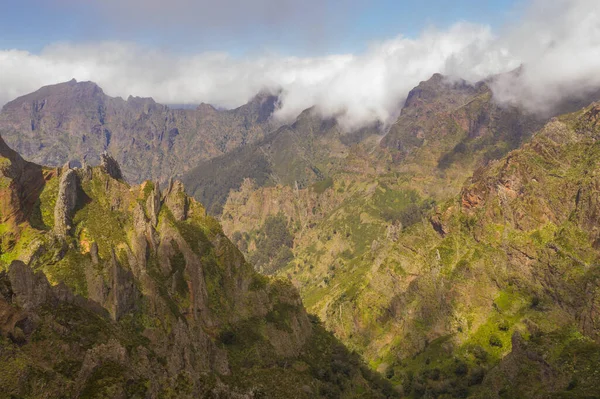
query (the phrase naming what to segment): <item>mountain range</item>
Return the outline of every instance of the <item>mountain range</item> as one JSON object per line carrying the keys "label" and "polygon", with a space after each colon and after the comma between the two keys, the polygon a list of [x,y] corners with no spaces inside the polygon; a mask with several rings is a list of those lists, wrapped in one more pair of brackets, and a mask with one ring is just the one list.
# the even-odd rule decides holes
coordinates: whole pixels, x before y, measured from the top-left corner
{"label": "mountain range", "polygon": [[0,386],[3,397],[143,398],[147,397],[268,398],[309,398],[315,395],[331,397],[357,397],[357,393],[383,398],[394,394],[390,384],[365,367],[357,355],[352,354],[305,311],[297,292],[286,280],[269,280],[255,272],[201,205],[185,195],[181,182],[172,182],[164,192],[150,181],[135,187],[124,182],[117,162],[104,154],[100,166],[49,168],[26,162],[0,139],[0,205],[0,227],[2,234],[0,253]]}
{"label": "mountain range", "polygon": [[137,184],[149,179],[165,183],[172,177],[179,176],[202,160],[208,159],[259,139],[276,126],[270,118],[278,100],[276,96],[261,92],[247,104],[234,110],[218,110],[207,104],[201,104],[195,109],[172,109],[149,98],[130,97],[126,100],[106,96],[101,88],[91,82],[79,82],[73,81],[44,87],[37,91],[5,104],[0,115],[0,133],[9,145],[30,161],[49,166],[61,166],[68,161],[98,165],[99,155],[105,151],[113,154],[121,166],[127,180]]}
{"label": "mountain range", "polygon": [[[45,390],[53,396],[103,397],[379,397],[570,398],[595,397],[600,359],[598,296],[600,249],[597,169],[600,110],[594,94],[586,101],[565,101],[549,115],[531,114],[517,105],[497,102],[488,80],[474,84],[436,74],[413,89],[391,125],[374,124],[350,132],[315,108],[305,110],[290,125],[273,119],[279,98],[263,92],[239,109],[224,111],[205,104],[194,110],[172,110],[149,99],[107,97],[94,83],[69,82],[45,88],[7,104],[0,114],[0,160],[0,228],[3,235],[0,250],[0,319],[3,392],[27,398]],[[57,341],[62,349],[58,356],[49,356]]]}

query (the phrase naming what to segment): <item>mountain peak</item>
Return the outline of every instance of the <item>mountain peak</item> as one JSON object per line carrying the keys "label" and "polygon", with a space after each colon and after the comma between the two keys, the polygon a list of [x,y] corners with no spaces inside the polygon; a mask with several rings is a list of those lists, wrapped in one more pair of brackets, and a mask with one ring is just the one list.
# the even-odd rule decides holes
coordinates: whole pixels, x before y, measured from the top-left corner
{"label": "mountain peak", "polygon": [[213,105],[206,103],[202,102],[201,105],[200,103],[196,109],[196,110],[202,112],[217,112],[217,110]]}
{"label": "mountain peak", "polygon": [[62,107],[75,105],[75,103],[79,103],[83,100],[87,100],[93,98],[102,99],[106,96],[103,91],[96,83],[89,81],[83,82],[79,82],[72,78],[72,80],[42,87],[36,91],[20,97],[6,104],[2,109],[7,110],[27,106],[28,103],[37,111],[41,111],[48,101],[57,104],[61,104]]}

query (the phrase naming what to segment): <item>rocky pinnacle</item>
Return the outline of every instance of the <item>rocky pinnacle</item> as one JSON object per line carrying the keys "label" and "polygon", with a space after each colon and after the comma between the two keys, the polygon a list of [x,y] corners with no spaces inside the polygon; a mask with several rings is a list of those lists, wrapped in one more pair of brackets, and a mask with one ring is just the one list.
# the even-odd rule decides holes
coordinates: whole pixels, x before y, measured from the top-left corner
{"label": "rocky pinnacle", "polygon": [[120,167],[115,159],[106,152],[103,152],[100,157],[101,162],[101,166],[105,171],[106,173],[115,179],[123,179],[123,176]]}
{"label": "rocky pinnacle", "polygon": [[54,230],[55,234],[60,237],[66,237],[70,232],[73,213],[75,209],[77,201],[77,191],[78,177],[76,171],[70,168],[65,170],[60,178],[58,195],[54,211],[54,217],[55,221]]}

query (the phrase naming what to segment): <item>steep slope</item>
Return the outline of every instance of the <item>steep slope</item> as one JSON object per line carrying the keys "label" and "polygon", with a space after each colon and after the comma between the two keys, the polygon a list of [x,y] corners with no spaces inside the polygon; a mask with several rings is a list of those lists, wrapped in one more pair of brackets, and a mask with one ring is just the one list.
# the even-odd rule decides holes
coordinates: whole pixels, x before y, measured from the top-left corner
{"label": "steep slope", "polygon": [[[591,366],[600,360],[598,313],[595,304],[598,299],[599,260],[597,219],[598,117],[600,108],[596,106],[551,122],[529,144],[477,172],[457,199],[440,204],[425,222],[414,224],[397,235],[392,227],[378,237],[361,258],[330,257],[331,246],[316,246],[316,251],[298,250],[296,261],[284,271],[303,286],[303,296],[310,309],[317,312],[342,341],[360,351],[378,368],[403,387],[405,394],[438,396],[448,394],[458,397],[469,394],[479,397],[589,397],[594,394],[600,377]],[[351,226],[340,214],[352,214],[342,207],[329,222],[333,240]],[[331,258],[333,268],[317,267],[309,271],[307,265],[326,265]],[[365,230],[369,228],[368,218],[361,213]]]}
{"label": "steep slope", "polygon": [[0,223],[6,224],[14,227],[25,220],[26,215],[30,213],[36,199],[44,185],[44,178],[42,168],[32,163],[26,161],[18,154],[6,145],[5,141],[0,141],[0,211]]}
{"label": "steep slope", "polygon": [[173,110],[148,98],[130,97],[126,100],[109,97],[94,83],[73,81],[44,87],[37,91],[19,98],[5,105],[0,114],[0,132],[8,144],[29,160],[43,165],[58,166],[70,160],[98,164],[98,156],[104,151],[114,154],[122,166],[125,177],[130,181],[138,183],[146,179],[156,179],[165,183],[169,177],[179,175],[203,160],[222,154],[239,146],[258,140],[275,127],[270,118],[278,98],[262,92],[246,105],[234,110],[220,111],[204,103],[194,110]]}
{"label": "steep slope", "polygon": [[410,92],[398,119],[381,142],[381,146],[390,151],[400,171],[423,176],[430,174],[436,177],[430,186],[423,184],[424,188],[439,192],[439,183],[441,178],[456,191],[475,168],[491,160],[499,158],[528,140],[534,132],[543,126],[544,118],[528,114],[514,106],[500,104],[495,101],[493,94],[486,82],[480,82],[472,85],[462,80],[453,80],[436,73],[430,80],[421,83]]}
{"label": "steep slope", "polygon": [[[381,146],[372,146],[360,141],[345,152],[323,180],[306,190],[295,191],[285,187],[292,184],[284,182],[274,187],[260,187],[266,184],[264,179],[242,174],[247,163],[240,161],[238,175],[254,177],[254,185],[246,184],[240,192],[232,192],[225,205],[222,218],[226,232],[232,237],[237,232],[236,241],[252,255],[261,247],[256,255],[261,257],[270,252],[269,261],[254,258],[256,266],[276,261],[280,266],[291,258],[287,250],[278,245],[272,252],[263,250],[268,242],[261,226],[281,211],[287,214],[290,232],[294,237],[295,252],[322,245],[331,253],[337,253],[330,245],[343,247],[351,258],[361,257],[378,237],[385,235],[388,229],[398,231],[418,221],[424,212],[436,202],[442,202],[458,194],[463,183],[477,167],[499,157],[528,140],[541,123],[535,116],[525,114],[515,107],[501,106],[496,103],[489,88],[482,82],[473,86],[463,81],[452,81],[438,74],[412,90],[397,121],[381,141]],[[344,209],[340,212],[356,220],[351,223],[355,236],[340,237],[338,242],[327,243],[331,228],[337,207]],[[211,190],[211,175],[209,171],[204,177],[202,190]],[[322,267],[328,267],[337,260],[333,254]],[[230,178],[222,180],[238,185],[238,180]],[[356,219],[361,214],[370,215],[367,219]],[[271,264],[266,267],[271,271],[278,268]],[[368,232],[360,226],[371,225]],[[315,261],[307,250],[312,265]],[[320,144],[320,148],[327,150],[327,146]],[[244,233],[241,241],[237,235]]]}
{"label": "steep slope", "polygon": [[[18,207],[16,202],[2,203],[2,216],[17,208],[19,217],[4,218],[0,228],[14,233],[14,238],[0,249],[0,275],[0,391],[9,397],[242,397],[392,397],[394,392],[320,326],[317,320],[307,317],[297,292],[289,283],[258,276],[201,205],[185,195],[181,183],[170,183],[164,193],[152,182],[133,187],[123,182],[117,162],[104,155],[100,167],[46,169],[24,162],[0,140],[3,165],[11,164],[3,179],[9,189],[25,193],[27,207]],[[46,179],[22,179],[30,169]]]}
{"label": "steep slope", "polygon": [[340,167],[352,146],[365,140],[374,142],[382,135],[378,125],[367,127],[349,134],[333,119],[324,119],[316,110],[311,108],[303,112],[293,124],[283,126],[252,145],[246,146],[205,162],[185,174],[183,180],[192,195],[206,205],[212,214],[219,214],[231,190],[238,189],[245,178],[253,179],[257,185],[261,186],[278,184],[302,188],[318,181],[323,180]]}
{"label": "steep slope", "polygon": [[[492,160],[531,137],[532,127],[540,123],[514,110],[496,108],[495,114],[507,112],[516,118],[504,129],[504,115],[471,139],[465,126],[452,133],[444,129],[464,117],[464,97],[456,107],[440,108],[437,114],[426,99],[412,111],[421,117],[414,123],[423,123],[423,143],[387,147],[392,136],[385,138],[381,154],[353,149],[344,166],[326,185],[297,190],[282,186],[260,188],[248,181],[228,198],[221,218],[226,233],[253,258],[260,248],[276,247],[262,265],[264,271],[289,277],[300,289],[304,302],[347,345],[356,350],[411,397],[593,397],[599,378],[593,367],[599,360],[597,316],[596,312],[598,247],[595,171],[597,167],[598,106],[553,120],[530,141],[498,161]],[[461,142],[469,149],[446,164],[439,162]],[[473,88],[457,87],[470,99]],[[482,110],[495,108],[494,102],[482,102]],[[448,100],[419,94],[443,105]],[[293,237],[292,245],[286,245],[286,234]],[[410,135],[411,123],[400,133]],[[464,183],[477,167],[473,179]]]}

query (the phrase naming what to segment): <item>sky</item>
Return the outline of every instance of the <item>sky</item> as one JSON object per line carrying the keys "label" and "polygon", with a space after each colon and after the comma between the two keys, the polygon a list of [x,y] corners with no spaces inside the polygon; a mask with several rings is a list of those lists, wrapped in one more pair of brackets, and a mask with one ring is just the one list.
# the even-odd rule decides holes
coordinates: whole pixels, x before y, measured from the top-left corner
{"label": "sky", "polygon": [[425,27],[445,28],[459,21],[469,21],[498,27],[508,20],[521,4],[518,0],[456,0],[451,2],[444,0],[407,1],[403,0],[327,0],[323,1],[271,0],[223,0],[219,2],[203,0],[175,0],[171,1],[143,0],[24,0],[16,1],[4,0],[0,18],[0,48],[38,52],[53,42],[130,41],[183,53],[209,51],[224,51],[238,55],[266,51],[276,51],[289,55],[319,55],[363,51],[369,42],[386,39],[400,34],[411,37],[418,35]]}
{"label": "sky", "polygon": [[150,96],[163,103],[209,103],[228,108],[241,105],[262,89],[280,93],[280,107],[275,117],[292,120],[303,109],[314,106],[326,116],[334,115],[350,129],[375,121],[390,123],[397,114],[410,89],[436,72],[473,82],[522,67],[519,74],[502,75],[494,80],[492,89],[498,101],[518,104],[534,112],[544,112],[563,97],[583,95],[600,85],[600,4],[598,0],[456,0],[451,2],[440,0],[403,1],[381,0],[222,0],[218,2],[205,0],[0,0],[4,3],[0,15],[0,105],[45,85],[74,79],[95,81],[111,96]]}

